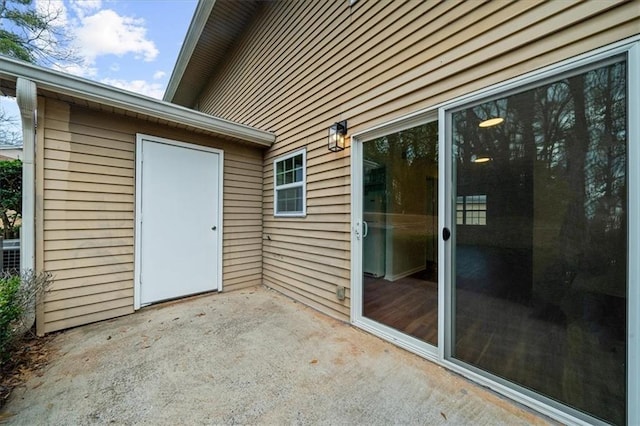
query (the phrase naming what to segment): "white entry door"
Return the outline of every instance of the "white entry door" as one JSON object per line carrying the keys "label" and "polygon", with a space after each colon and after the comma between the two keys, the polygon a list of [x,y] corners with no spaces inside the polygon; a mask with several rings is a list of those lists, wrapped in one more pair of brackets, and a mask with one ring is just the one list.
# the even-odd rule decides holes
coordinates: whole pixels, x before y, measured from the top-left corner
{"label": "white entry door", "polygon": [[139,134],[137,142],[137,209],[136,250],[137,266],[136,270],[137,290],[136,307],[156,302],[219,289],[221,278],[221,238],[222,152],[214,149],[181,143]]}

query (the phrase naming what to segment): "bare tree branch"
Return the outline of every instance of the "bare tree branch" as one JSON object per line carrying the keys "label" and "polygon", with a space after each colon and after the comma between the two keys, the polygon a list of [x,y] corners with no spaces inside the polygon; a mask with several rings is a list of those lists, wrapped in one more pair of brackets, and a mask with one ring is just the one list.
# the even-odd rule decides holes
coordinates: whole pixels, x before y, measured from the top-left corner
{"label": "bare tree branch", "polygon": [[72,46],[72,38],[59,23],[63,11],[61,7],[56,8],[49,4],[46,9],[37,8],[32,0],[0,0],[0,53],[15,58],[42,65],[49,66],[55,64],[63,65],[80,63],[80,59]]}

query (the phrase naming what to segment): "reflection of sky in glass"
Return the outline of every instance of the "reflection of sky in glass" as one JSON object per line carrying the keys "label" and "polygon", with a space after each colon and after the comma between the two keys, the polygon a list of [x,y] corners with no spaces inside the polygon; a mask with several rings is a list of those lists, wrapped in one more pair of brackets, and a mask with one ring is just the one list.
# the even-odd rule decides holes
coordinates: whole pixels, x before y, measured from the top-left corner
{"label": "reflection of sky in glass", "polygon": [[[0,96],[0,110],[5,114],[3,115],[11,120],[7,121],[0,123],[2,134],[9,133],[15,133],[20,136],[21,129],[20,113],[15,98]],[[0,145],[6,144],[4,140],[0,140]]]}

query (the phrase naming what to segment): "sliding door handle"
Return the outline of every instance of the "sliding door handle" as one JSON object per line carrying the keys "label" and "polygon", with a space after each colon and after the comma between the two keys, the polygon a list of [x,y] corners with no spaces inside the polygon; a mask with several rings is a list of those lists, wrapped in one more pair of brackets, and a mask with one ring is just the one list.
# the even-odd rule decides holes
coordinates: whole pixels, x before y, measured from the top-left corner
{"label": "sliding door handle", "polygon": [[444,227],[442,231],[442,237],[444,241],[450,240],[451,234],[450,230],[446,227]]}

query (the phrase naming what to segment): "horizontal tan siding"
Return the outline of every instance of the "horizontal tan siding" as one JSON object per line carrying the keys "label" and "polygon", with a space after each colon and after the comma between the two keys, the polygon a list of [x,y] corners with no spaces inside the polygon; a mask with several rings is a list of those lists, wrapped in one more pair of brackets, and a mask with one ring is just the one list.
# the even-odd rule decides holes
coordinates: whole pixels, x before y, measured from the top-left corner
{"label": "horizontal tan siding", "polygon": [[54,286],[45,298],[41,332],[48,332],[132,313],[134,292],[135,148],[136,132],[220,148],[225,152],[224,179],[223,287],[226,291],[262,283],[262,177],[263,153],[260,149],[107,113],[85,109],[47,98],[44,116],[44,146],[41,166],[42,216],[37,264],[54,275]]}
{"label": "horizontal tan siding", "polygon": [[[264,283],[337,318],[347,319],[350,300],[340,301],[335,298],[335,285],[350,286],[350,150],[332,154],[325,148],[327,128],[336,121],[346,119],[352,134],[510,78],[636,34],[640,31],[639,2],[507,1],[360,1],[350,8],[347,1],[305,2],[291,0],[264,4],[254,23],[239,41],[226,64],[212,79],[198,101],[200,109],[209,113],[275,132],[278,142],[265,154],[263,195],[264,245]],[[286,219],[273,217],[273,158],[303,147],[307,148],[307,214],[306,218]]]}
{"label": "horizontal tan siding", "polygon": [[262,164],[263,152],[258,150],[248,151],[237,153],[225,152],[224,193],[224,227],[223,256],[224,290],[234,290],[262,283],[262,264],[261,260],[262,252],[262,217],[261,213],[262,203]]}

